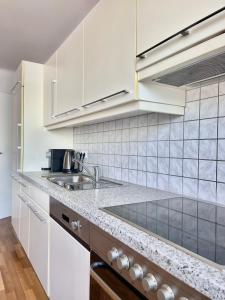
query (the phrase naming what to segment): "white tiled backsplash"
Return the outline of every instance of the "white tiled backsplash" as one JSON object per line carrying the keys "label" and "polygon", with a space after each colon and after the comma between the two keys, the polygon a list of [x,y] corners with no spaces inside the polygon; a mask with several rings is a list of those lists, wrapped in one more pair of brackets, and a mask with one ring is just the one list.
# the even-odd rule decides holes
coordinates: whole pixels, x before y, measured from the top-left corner
{"label": "white tiled backsplash", "polygon": [[129,182],[179,193],[188,196],[210,201],[217,201],[225,204],[225,81],[204,86],[187,91],[185,113],[183,117],[152,113],[139,116],[74,128],[74,146],[76,150],[88,152],[88,162],[99,165],[104,176]]}

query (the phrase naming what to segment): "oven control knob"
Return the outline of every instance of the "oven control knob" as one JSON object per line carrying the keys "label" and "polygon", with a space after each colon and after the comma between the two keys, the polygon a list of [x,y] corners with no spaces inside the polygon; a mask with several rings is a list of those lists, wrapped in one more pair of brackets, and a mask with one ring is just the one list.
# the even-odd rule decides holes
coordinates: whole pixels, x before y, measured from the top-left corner
{"label": "oven control knob", "polygon": [[157,299],[160,300],[174,300],[175,298],[174,292],[173,291],[170,286],[169,286],[165,284],[163,284],[161,288],[157,291]]}
{"label": "oven control knob", "polygon": [[125,269],[128,270],[130,265],[129,259],[126,255],[122,255],[118,257],[117,260],[117,266],[119,270]]}
{"label": "oven control knob", "polygon": [[129,272],[130,278],[131,276],[132,281],[134,281],[138,279],[142,279],[143,277],[143,271],[142,267],[138,264],[134,264],[130,269]]}
{"label": "oven control knob", "polygon": [[81,228],[83,226],[81,225],[79,220],[78,220],[76,221],[71,222],[71,227],[73,230],[77,230]]}
{"label": "oven control knob", "polygon": [[154,291],[156,291],[158,287],[158,284],[156,279],[155,276],[150,273],[148,273],[142,280],[142,285],[145,292]]}
{"label": "oven control knob", "polygon": [[108,251],[107,256],[109,261],[112,262],[116,260],[119,256],[119,252],[117,248],[113,247],[112,249]]}

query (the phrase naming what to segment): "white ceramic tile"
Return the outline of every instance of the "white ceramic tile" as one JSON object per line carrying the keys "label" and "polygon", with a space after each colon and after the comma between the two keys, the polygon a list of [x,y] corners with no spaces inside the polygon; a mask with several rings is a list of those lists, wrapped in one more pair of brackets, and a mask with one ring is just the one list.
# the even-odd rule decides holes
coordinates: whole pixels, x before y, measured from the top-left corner
{"label": "white ceramic tile", "polygon": [[199,160],[199,179],[215,181],[216,179],[216,161],[213,161]]}
{"label": "white ceramic tile", "polygon": [[187,178],[183,178],[183,195],[187,196],[188,197],[197,198],[198,194],[198,180],[196,179]]}
{"label": "white ceramic tile", "polygon": [[217,119],[215,118],[211,119],[205,119],[200,121],[200,138],[202,139],[206,139],[217,138]]}
{"label": "white ceramic tile", "polygon": [[120,129],[118,130],[116,130],[115,133],[115,142],[121,143],[122,141],[122,130]]}
{"label": "white ceramic tile", "polygon": [[218,125],[218,138],[225,138],[225,117],[221,117],[223,118],[219,118]]}
{"label": "white ceramic tile", "polygon": [[128,169],[122,169],[122,177],[123,181],[128,181],[128,173],[129,173]]}
{"label": "white ceramic tile", "polygon": [[181,123],[171,123],[170,135],[170,139],[173,140],[182,140],[183,138],[183,122],[179,122]]}
{"label": "white ceramic tile", "polygon": [[127,155],[123,155],[121,159],[122,159],[121,164],[122,162],[122,168],[127,169],[128,169],[129,165],[129,156]]}
{"label": "white ceramic tile", "polygon": [[157,125],[158,123],[158,114],[156,113],[152,113],[148,114],[148,126],[151,125]]}
{"label": "white ceramic tile", "polygon": [[152,188],[156,188],[157,186],[157,174],[155,173],[151,173],[147,172],[147,186]]}
{"label": "white ceramic tile", "polygon": [[177,122],[175,123],[179,122],[183,122],[184,120],[184,116],[180,115],[182,116],[172,115],[171,115],[170,119],[171,123]]}
{"label": "white ceramic tile", "polygon": [[219,116],[222,117],[220,116],[225,116],[225,95],[221,95],[220,97],[219,95]]}
{"label": "white ceramic tile", "polygon": [[138,170],[145,171],[147,171],[147,158],[142,156],[138,156]]}
{"label": "white ceramic tile", "polygon": [[199,101],[193,101],[195,102],[190,102],[186,103],[185,110],[185,115],[184,119],[187,121],[188,120],[195,120],[199,119],[199,111],[200,105]]}
{"label": "white ceramic tile", "polygon": [[136,142],[130,142],[129,151],[129,155],[137,155],[138,153],[138,143]]}
{"label": "white ceramic tile", "polygon": [[115,128],[118,129],[122,129],[123,127],[123,123],[122,119],[118,119],[120,120],[116,120],[115,123]]}
{"label": "white ceramic tile", "polygon": [[201,87],[201,99],[213,97],[218,96],[218,83],[214,83],[216,84],[213,84]]}
{"label": "white ceramic tile", "polygon": [[158,157],[169,157],[169,142],[167,141],[159,141],[158,144]]}
{"label": "white ceramic tile", "polygon": [[158,174],[158,179],[157,186],[159,189],[166,190],[166,192],[169,188],[169,176],[167,175],[162,174]]}
{"label": "white ceramic tile", "polygon": [[170,175],[173,175],[182,176],[182,159],[177,159],[171,158],[170,161]]}
{"label": "white ceramic tile", "polygon": [[145,115],[138,116],[138,127],[142,127],[147,126],[148,122],[148,118],[147,114]]}
{"label": "white ceramic tile", "polygon": [[192,159],[184,159],[183,162],[183,176],[186,177],[194,178],[198,178],[198,160]]}
{"label": "white ceramic tile", "polygon": [[221,139],[223,140],[218,140],[218,159],[221,160],[225,160],[225,139]]}
{"label": "white ceramic tile", "polygon": [[137,156],[129,156],[129,169],[137,170]]}
{"label": "white ceramic tile", "polygon": [[115,178],[115,169],[116,168],[109,166],[108,171],[108,176],[111,178]]}
{"label": "white ceramic tile", "polygon": [[138,155],[141,156],[146,156],[147,154],[147,142],[138,142]]}
{"label": "white ceramic tile", "polygon": [[122,180],[122,172],[121,168],[115,168],[115,179],[118,180]]}
{"label": "white ceramic tile", "polygon": [[138,171],[137,176],[137,184],[141,185],[142,186],[146,186],[147,178],[147,173],[142,171]]}
{"label": "white ceramic tile", "polygon": [[130,128],[132,128],[138,127],[138,117],[133,117],[131,118],[130,119],[130,124],[129,122]]}
{"label": "white ceramic tile", "polygon": [[183,156],[183,141],[171,141],[170,144],[170,157],[177,158],[182,158]]}
{"label": "white ceramic tile", "polygon": [[219,93],[220,95],[224,95],[225,93],[225,81],[223,81],[219,83]]}
{"label": "white ceramic tile", "polygon": [[146,127],[139,127],[138,130],[138,141],[147,141],[148,132],[148,128]]}
{"label": "white ceramic tile", "polygon": [[183,177],[171,176],[169,178],[169,191],[171,191],[172,193],[176,192],[174,193],[182,194],[183,187],[182,178]]}
{"label": "white ceramic tile", "polygon": [[159,125],[158,128],[158,140],[169,140],[170,132],[170,124],[162,124],[164,125]]}
{"label": "white ceramic tile", "polygon": [[199,100],[200,98],[200,88],[195,88],[197,89],[188,90],[186,93],[186,100],[187,102],[192,101]]}
{"label": "white ceramic tile", "polygon": [[148,126],[148,133],[147,131],[148,137],[148,141],[152,141],[157,140],[157,126],[155,125],[153,126]]}
{"label": "white ceramic tile", "polygon": [[125,155],[129,155],[129,143],[127,142],[123,142],[122,145],[122,154]]}
{"label": "white ceramic tile", "polygon": [[109,155],[108,158],[108,162],[109,166],[113,167],[115,163],[115,156],[113,155]]}
{"label": "white ceramic tile", "polygon": [[202,159],[210,159],[215,160],[217,157],[217,140],[200,140],[199,158]]}
{"label": "white ceramic tile", "polygon": [[184,158],[189,158],[198,159],[198,147],[199,141],[197,140],[186,140],[188,141],[184,141]]}
{"label": "white ceramic tile", "polygon": [[225,196],[224,198],[225,192],[225,184],[223,183],[218,183],[217,186],[217,202],[222,204],[225,205]]}
{"label": "white ceramic tile", "polygon": [[130,141],[138,141],[138,128],[131,128],[130,131]]}
{"label": "white ceramic tile", "polygon": [[184,122],[184,139],[198,139],[199,137],[199,121],[187,121],[189,122]]}
{"label": "white ceramic tile", "polygon": [[126,119],[124,119],[122,120],[123,124],[123,129],[129,128],[131,126],[129,125],[130,119],[128,118]]}
{"label": "white ceramic tile", "polygon": [[225,183],[225,162],[223,161],[218,161],[217,164],[217,181]]}
{"label": "white ceramic tile", "polygon": [[165,158],[159,157],[158,160],[158,173],[163,174],[169,174],[169,158]]}
{"label": "white ceramic tile", "polygon": [[200,117],[201,119],[208,118],[213,118],[218,116],[218,97],[214,97],[212,98],[201,100],[200,107]]}
{"label": "white ceramic tile", "polygon": [[216,183],[214,182],[209,181],[199,180],[199,184],[198,197],[199,199],[209,201],[211,202],[215,202],[216,200]]}
{"label": "white ceramic tile", "polygon": [[166,114],[159,114],[158,117],[158,124],[169,124],[170,122],[170,115]]}
{"label": "white ceramic tile", "polygon": [[120,155],[115,155],[115,167],[120,168],[121,168],[122,164],[122,156]]}
{"label": "white ceramic tile", "polygon": [[147,156],[157,156],[157,143],[156,141],[154,142],[147,142]]}
{"label": "white ceramic tile", "polygon": [[136,184],[137,182],[137,171],[135,170],[129,170],[128,179],[130,183]]}
{"label": "white ceramic tile", "polygon": [[147,171],[150,172],[155,172],[156,174],[157,170],[157,158],[155,157],[147,157]]}

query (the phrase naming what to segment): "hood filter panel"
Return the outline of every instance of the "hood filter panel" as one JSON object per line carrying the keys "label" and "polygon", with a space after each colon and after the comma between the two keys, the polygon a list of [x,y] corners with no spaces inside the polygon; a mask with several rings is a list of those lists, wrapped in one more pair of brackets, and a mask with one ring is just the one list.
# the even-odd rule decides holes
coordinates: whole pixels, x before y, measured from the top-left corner
{"label": "hood filter panel", "polygon": [[160,83],[178,87],[207,79],[221,75],[225,73],[225,53],[220,54],[214,57],[208,58],[202,61],[200,61],[192,65],[190,65],[179,70],[172,72],[155,79],[155,81]]}

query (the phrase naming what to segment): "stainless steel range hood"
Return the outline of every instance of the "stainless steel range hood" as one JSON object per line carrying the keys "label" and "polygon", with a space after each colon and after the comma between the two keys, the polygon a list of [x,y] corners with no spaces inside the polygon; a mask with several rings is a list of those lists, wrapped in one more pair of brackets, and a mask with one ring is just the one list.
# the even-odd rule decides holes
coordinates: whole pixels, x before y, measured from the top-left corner
{"label": "stainless steel range hood", "polygon": [[156,82],[177,87],[182,87],[180,86],[188,85],[225,74],[225,52],[220,54],[214,55],[199,61],[183,67],[154,79]]}

